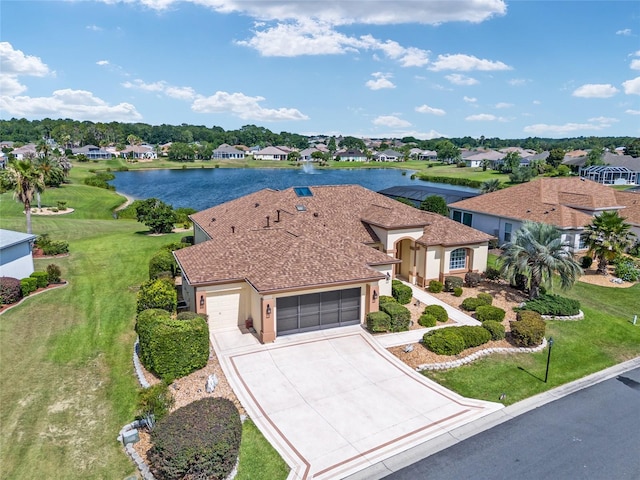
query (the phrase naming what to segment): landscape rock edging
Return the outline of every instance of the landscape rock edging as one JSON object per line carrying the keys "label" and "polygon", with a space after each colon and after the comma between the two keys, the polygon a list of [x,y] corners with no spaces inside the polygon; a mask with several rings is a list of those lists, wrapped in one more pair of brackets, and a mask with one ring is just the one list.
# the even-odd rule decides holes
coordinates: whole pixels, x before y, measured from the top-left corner
{"label": "landscape rock edging", "polygon": [[542,315],[542,319],[544,320],[567,321],[576,321],[583,320],[584,318],[584,312],[581,309],[577,315],[569,316],[562,316],[546,315]]}

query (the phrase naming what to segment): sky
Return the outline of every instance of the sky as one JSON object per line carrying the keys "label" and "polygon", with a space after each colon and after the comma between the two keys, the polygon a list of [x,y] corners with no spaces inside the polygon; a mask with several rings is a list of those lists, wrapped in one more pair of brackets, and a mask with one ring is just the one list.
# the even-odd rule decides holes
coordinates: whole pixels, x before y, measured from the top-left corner
{"label": "sky", "polygon": [[282,131],[307,135],[349,135],[361,138],[443,137],[558,138],[585,136],[640,136],[640,2],[636,1],[364,0],[61,0],[42,1],[2,0],[0,7],[0,118],[68,118],[85,121],[218,126],[231,131],[252,123],[278,133]]}

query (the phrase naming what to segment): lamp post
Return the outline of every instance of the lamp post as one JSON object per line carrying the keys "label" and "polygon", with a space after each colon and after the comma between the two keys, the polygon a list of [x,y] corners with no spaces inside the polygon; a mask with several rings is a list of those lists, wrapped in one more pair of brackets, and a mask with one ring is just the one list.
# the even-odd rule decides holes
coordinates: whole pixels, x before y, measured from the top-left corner
{"label": "lamp post", "polygon": [[547,383],[549,369],[550,359],[552,347],[554,343],[553,337],[550,337],[548,341],[548,355],[546,369],[545,378],[544,382]]}

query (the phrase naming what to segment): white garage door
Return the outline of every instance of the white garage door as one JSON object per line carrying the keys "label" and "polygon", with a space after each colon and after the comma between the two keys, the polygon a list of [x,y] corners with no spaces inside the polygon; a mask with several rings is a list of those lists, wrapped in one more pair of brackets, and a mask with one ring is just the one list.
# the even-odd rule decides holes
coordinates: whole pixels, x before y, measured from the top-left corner
{"label": "white garage door", "polygon": [[209,326],[211,330],[216,330],[232,328],[237,328],[239,323],[239,314],[240,292],[226,292],[213,295],[209,294],[207,297],[207,311],[209,322]]}

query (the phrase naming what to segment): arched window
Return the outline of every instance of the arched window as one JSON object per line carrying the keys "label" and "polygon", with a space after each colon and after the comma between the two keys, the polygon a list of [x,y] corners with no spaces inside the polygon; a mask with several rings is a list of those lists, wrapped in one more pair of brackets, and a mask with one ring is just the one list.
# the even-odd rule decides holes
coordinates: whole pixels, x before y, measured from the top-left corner
{"label": "arched window", "polygon": [[449,270],[457,270],[466,268],[467,253],[465,248],[460,248],[451,252]]}

